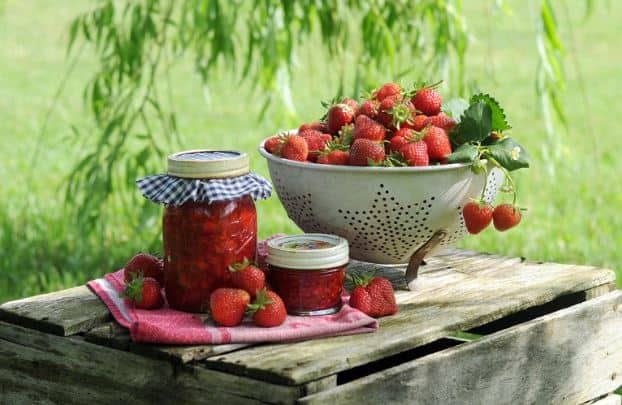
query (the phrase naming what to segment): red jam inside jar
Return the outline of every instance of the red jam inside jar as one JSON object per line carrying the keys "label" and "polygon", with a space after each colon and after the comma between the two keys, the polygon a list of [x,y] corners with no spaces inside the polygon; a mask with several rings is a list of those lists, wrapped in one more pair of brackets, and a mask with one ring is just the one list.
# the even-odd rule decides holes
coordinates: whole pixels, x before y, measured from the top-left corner
{"label": "red jam inside jar", "polygon": [[283,300],[287,309],[291,313],[301,315],[335,313],[341,306],[341,298],[345,276],[345,265],[329,269],[300,270],[283,268],[269,265],[272,286]]}
{"label": "red jam inside jar", "polygon": [[268,254],[267,259],[271,284],[275,291],[282,298],[289,313],[295,315],[323,315],[338,312],[342,304],[342,295],[346,269],[349,258],[347,240],[334,235],[318,234],[293,235],[268,240]]}
{"label": "red jam inside jar", "polygon": [[205,310],[209,301],[210,293],[217,288],[229,285],[230,277],[228,266],[245,259],[254,260],[256,251],[257,231],[257,217],[254,202],[251,196],[247,195],[236,200],[208,202],[190,202],[177,206],[166,206],[163,221],[165,290],[168,302],[171,308],[192,312],[200,312]]}

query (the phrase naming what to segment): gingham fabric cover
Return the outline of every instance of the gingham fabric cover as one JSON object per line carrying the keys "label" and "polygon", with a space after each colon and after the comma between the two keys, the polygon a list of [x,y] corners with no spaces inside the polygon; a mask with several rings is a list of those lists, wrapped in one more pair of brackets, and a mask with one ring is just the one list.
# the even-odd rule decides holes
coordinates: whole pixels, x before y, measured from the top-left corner
{"label": "gingham fabric cover", "polygon": [[237,199],[245,195],[250,195],[255,200],[269,198],[272,192],[272,186],[270,182],[261,176],[254,173],[236,177],[217,179],[188,179],[162,174],[148,176],[141,178],[136,181],[137,186],[145,197],[154,202],[169,205],[180,205],[189,201],[196,202],[209,202],[231,200]]}

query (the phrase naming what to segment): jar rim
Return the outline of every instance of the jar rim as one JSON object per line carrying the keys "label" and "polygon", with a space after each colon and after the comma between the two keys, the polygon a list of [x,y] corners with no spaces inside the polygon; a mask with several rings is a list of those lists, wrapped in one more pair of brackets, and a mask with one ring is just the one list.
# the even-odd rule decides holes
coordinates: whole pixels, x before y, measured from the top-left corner
{"label": "jar rim", "polygon": [[168,167],[167,171],[169,175],[182,178],[211,179],[233,177],[241,176],[249,173],[250,169],[250,161],[248,153],[228,150],[196,149],[194,150],[188,150],[174,153],[168,156]]}
{"label": "jar rim", "polygon": [[300,270],[312,270],[323,269],[342,266],[349,262],[349,249],[347,240],[337,235],[315,233],[307,234],[284,236],[272,239],[267,242],[267,246],[268,254],[266,260],[268,264],[284,268]]}

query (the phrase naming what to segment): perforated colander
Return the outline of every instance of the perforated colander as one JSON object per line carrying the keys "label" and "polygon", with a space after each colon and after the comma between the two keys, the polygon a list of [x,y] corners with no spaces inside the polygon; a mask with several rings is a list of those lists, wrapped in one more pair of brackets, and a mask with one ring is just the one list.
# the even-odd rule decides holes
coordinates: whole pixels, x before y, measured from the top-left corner
{"label": "perforated colander", "polygon": [[[280,200],[291,219],[305,232],[337,234],[349,240],[351,258],[359,260],[383,264],[406,264],[417,249],[423,245],[437,231],[443,229],[447,231],[447,235],[429,255],[436,253],[460,240],[466,232],[461,212],[464,204],[471,198],[478,198],[486,180],[485,174],[475,175],[467,164],[452,164],[421,167],[364,167],[325,165],[292,161],[275,156],[265,150],[262,143],[258,151],[267,159],[270,175]],[[503,174],[499,169],[492,168],[488,176],[484,198],[492,203],[504,179]]]}

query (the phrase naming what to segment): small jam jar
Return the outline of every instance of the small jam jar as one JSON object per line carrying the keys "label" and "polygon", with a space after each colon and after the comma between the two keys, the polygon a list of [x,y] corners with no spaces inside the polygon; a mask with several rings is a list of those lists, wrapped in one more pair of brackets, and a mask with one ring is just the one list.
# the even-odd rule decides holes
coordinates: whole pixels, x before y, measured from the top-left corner
{"label": "small jam jar", "polygon": [[283,300],[288,312],[293,315],[324,315],[334,313],[340,310],[342,303],[341,297],[345,278],[345,270],[349,260],[348,242],[343,238],[334,235],[322,234],[302,234],[304,235],[285,236],[272,239],[267,242],[268,255],[266,260],[268,264],[271,284],[277,293]]}
{"label": "small jam jar", "polygon": [[[256,253],[257,229],[257,216],[253,198],[247,194],[238,198],[212,202],[202,201],[201,194],[206,194],[214,191],[194,187],[191,192],[198,194],[196,201],[189,201],[179,205],[166,205],[163,217],[164,271],[166,297],[171,308],[192,312],[200,312],[206,309],[210,294],[215,289],[230,285],[230,273],[227,267],[245,259],[254,260]],[[244,153],[221,151],[186,151],[169,156],[167,175],[187,179],[221,179],[238,177],[249,173],[249,156]],[[226,187],[226,182],[217,187]]]}

